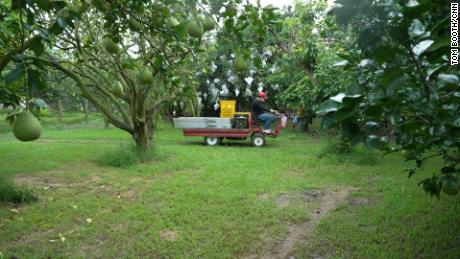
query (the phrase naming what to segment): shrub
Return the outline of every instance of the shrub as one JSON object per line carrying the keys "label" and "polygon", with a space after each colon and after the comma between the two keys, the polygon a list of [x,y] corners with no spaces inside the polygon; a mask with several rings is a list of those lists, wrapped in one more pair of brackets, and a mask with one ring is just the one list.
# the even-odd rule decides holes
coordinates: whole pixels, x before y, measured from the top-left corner
{"label": "shrub", "polygon": [[0,203],[29,203],[37,200],[37,198],[29,189],[17,186],[11,180],[4,176],[0,176]]}
{"label": "shrub", "polygon": [[153,151],[145,153],[138,151],[135,146],[126,145],[122,145],[117,149],[106,153],[99,159],[99,163],[104,166],[108,166],[122,168],[126,168],[140,163],[144,163],[149,161],[153,159]]}
{"label": "shrub", "polygon": [[378,163],[379,159],[379,155],[375,152],[367,148],[363,145],[352,146],[348,143],[340,139],[334,139],[328,141],[325,147],[316,153],[317,157],[321,159],[326,158],[337,162],[341,164],[344,163],[350,163],[362,166],[370,165],[374,165]]}

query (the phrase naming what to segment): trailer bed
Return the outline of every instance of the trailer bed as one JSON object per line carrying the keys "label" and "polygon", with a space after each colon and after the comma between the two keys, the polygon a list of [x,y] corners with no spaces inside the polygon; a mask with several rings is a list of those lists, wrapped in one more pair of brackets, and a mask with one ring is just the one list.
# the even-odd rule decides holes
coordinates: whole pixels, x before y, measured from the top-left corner
{"label": "trailer bed", "polygon": [[183,135],[186,136],[197,136],[210,137],[208,136],[217,137],[247,137],[254,131],[251,129],[219,129],[213,128],[215,129],[203,128],[194,128],[192,129],[183,129]]}

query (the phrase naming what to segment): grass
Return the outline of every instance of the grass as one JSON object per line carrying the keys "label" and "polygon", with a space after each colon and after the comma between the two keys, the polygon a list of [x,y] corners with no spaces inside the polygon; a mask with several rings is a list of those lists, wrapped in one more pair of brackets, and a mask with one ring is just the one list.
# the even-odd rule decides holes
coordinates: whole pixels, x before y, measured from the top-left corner
{"label": "grass", "polygon": [[[81,124],[86,121],[84,113],[74,112],[69,112],[63,113],[62,117],[60,122],[56,113],[50,112],[50,114],[46,116],[42,116],[40,119],[43,128],[48,129],[67,129],[75,127],[81,127]],[[4,109],[0,109],[0,133],[6,133],[11,131],[11,128],[6,120],[7,111]],[[95,114],[89,114],[88,119],[90,126],[95,124],[95,122],[99,125],[102,120],[102,117]]]}
{"label": "grass", "polygon": [[[41,139],[31,143],[17,142],[9,131],[0,135],[0,175],[11,177],[16,183],[33,189],[39,200],[34,203],[18,206],[0,205],[0,252],[7,257],[100,257],[235,258],[257,255],[261,256],[286,235],[289,225],[304,222],[310,217],[313,205],[297,200],[282,208],[276,205],[279,195],[311,190],[355,188],[350,199],[321,220],[309,242],[297,245],[292,253],[297,259],[318,256],[337,258],[411,258],[416,257],[441,258],[456,258],[460,252],[460,205],[458,196],[438,200],[427,195],[417,185],[418,181],[432,174],[433,166],[409,180],[403,171],[408,165],[398,156],[383,157],[360,146],[354,152],[342,155],[327,151],[329,137],[310,137],[301,132],[285,131],[278,139],[269,139],[265,148],[253,148],[247,143],[234,142],[215,147],[203,146],[201,138],[184,138],[180,131],[167,124],[160,124],[155,134],[153,155],[150,161],[132,165],[128,151],[131,140],[129,135],[115,128],[105,129],[101,120],[89,123],[45,128]],[[352,200],[365,201],[356,204]]]}
{"label": "grass", "polygon": [[151,161],[156,155],[152,152],[139,152],[135,145],[128,145],[126,144],[122,145],[116,150],[105,153],[99,160],[99,164],[103,166],[110,166],[114,167],[125,168],[147,162]]}
{"label": "grass", "polygon": [[29,203],[37,200],[37,198],[28,190],[22,187],[20,187],[15,184],[8,178],[4,176],[0,176],[0,204],[13,203],[17,204],[22,203]]}

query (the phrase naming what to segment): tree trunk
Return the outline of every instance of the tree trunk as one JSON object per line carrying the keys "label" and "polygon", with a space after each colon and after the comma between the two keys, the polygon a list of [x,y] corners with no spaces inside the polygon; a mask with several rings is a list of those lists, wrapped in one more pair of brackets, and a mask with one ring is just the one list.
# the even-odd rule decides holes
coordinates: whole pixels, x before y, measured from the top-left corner
{"label": "tree trunk", "polygon": [[85,118],[85,122],[88,123],[89,121],[88,115],[89,113],[89,103],[87,99],[84,99],[84,108]]}
{"label": "tree trunk", "polygon": [[137,147],[138,151],[145,153],[150,151],[151,150],[151,146],[153,134],[153,130],[152,127],[148,127],[147,123],[139,122],[138,124],[137,122],[134,131],[133,137]]}
{"label": "tree trunk", "polygon": [[61,124],[62,122],[62,103],[61,98],[58,98],[57,102],[57,106],[58,120]]}
{"label": "tree trunk", "polygon": [[104,128],[109,128],[110,124],[109,125],[109,120],[105,115],[104,118]]}

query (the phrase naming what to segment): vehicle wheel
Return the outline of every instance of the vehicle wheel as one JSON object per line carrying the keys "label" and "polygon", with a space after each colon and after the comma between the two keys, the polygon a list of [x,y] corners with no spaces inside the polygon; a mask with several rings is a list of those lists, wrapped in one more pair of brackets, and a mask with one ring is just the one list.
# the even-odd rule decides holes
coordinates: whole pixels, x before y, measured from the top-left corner
{"label": "vehicle wheel", "polygon": [[265,144],[265,136],[264,138],[263,134],[257,133],[252,136],[252,142],[253,146],[258,147],[263,147]]}
{"label": "vehicle wheel", "polygon": [[205,137],[204,140],[206,145],[211,146],[215,146],[219,144],[220,140],[220,138],[214,137]]}

